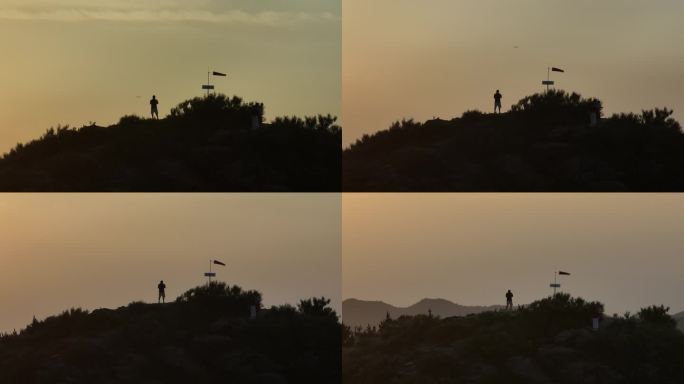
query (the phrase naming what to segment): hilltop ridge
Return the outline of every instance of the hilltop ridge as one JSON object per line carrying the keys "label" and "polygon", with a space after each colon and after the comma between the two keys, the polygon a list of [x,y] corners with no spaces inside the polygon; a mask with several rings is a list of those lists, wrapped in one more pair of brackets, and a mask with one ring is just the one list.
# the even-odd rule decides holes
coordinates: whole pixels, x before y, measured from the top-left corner
{"label": "hilltop ridge", "polygon": [[684,134],[679,123],[672,118],[672,111],[665,108],[601,117],[602,105],[600,100],[562,91],[551,91],[525,97],[503,114],[486,114],[479,111],[466,111],[461,117],[450,120],[433,119],[422,123],[410,119],[395,123],[390,128],[359,139],[343,152],[343,190],[351,192],[376,191],[380,192],[459,191],[488,192],[506,192],[673,191],[684,191]]}
{"label": "hilltop ridge", "polygon": [[248,103],[237,97],[231,98],[221,94],[212,94],[205,97],[198,97],[180,103],[163,119],[147,119],[136,116],[123,116],[117,124],[105,127],[93,124],[79,128],[59,127],[49,129],[42,137],[25,144],[19,144],[0,159],[0,191],[131,192],[146,191],[157,192],[208,192],[212,191],[235,192],[333,192],[341,189],[341,129],[334,116],[296,117],[280,117],[268,124],[263,122],[264,105],[260,103]]}
{"label": "hilltop ridge", "polygon": [[301,300],[297,307],[282,305],[260,310],[252,320],[250,306],[260,307],[261,293],[215,282],[187,291],[171,304],[145,304],[137,301],[116,309],[100,309],[90,312],[79,309],[71,309],[41,321],[35,320],[20,332],[0,336],[0,383],[89,383],[208,383],[229,382],[263,384],[300,383],[340,383],[341,334],[337,314],[328,306],[329,300],[321,298]]}
{"label": "hilltop ridge", "polygon": [[[487,383],[564,384],[679,383],[684,373],[684,361],[681,352],[684,347],[684,334],[676,328],[676,321],[666,313],[670,309],[659,305],[643,308],[636,314],[606,316],[602,303],[575,298],[565,294],[558,294],[509,311],[504,310],[488,311],[477,314],[444,318],[434,315],[401,316],[384,319],[378,327],[357,329],[346,326],[343,331],[343,375],[346,383]],[[593,318],[599,319],[599,329],[592,329]]]}

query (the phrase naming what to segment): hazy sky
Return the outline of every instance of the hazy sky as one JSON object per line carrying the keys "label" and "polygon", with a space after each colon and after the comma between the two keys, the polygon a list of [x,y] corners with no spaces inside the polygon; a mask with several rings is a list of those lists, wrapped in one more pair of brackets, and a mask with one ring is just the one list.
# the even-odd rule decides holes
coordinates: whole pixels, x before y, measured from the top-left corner
{"label": "hazy sky", "polygon": [[603,302],[609,313],[632,311],[651,304],[666,304],[675,313],[684,310],[684,280],[681,275],[684,268],[682,229],[684,222],[684,194],[631,194],[344,194],[343,199],[343,297],[386,301],[395,305],[410,305],[425,297],[443,298],[467,305],[504,304],[506,289],[512,289],[517,303],[526,303],[550,295],[554,271],[560,269],[573,274],[561,278],[562,289],[574,295]]}
{"label": "hazy sky", "polygon": [[684,10],[684,2],[676,0],[578,0],[574,1],[558,0],[344,0],[343,17],[343,103],[345,147],[363,134],[388,128],[391,122],[407,117],[423,120],[435,117],[452,118],[469,109],[492,110],[494,90],[502,90],[504,110],[525,96],[542,90],[541,81],[546,78],[546,67],[556,66],[566,69],[567,73],[553,76],[560,88],[603,99],[606,113],[633,111],[660,106],[674,108],[678,119],[684,119],[684,45],[676,43],[684,38],[684,24],[680,21]]}
{"label": "hazy sky", "polygon": [[179,102],[202,94],[201,85],[206,83],[207,68],[228,73],[229,78],[216,78],[217,90],[231,95],[236,94],[250,101],[264,101],[268,119],[283,115],[340,114],[341,20],[340,0],[0,0],[0,34],[4,35],[0,65],[0,153],[4,153],[18,142],[36,138],[49,127],[64,124],[79,126],[93,122],[103,125],[114,123],[124,114],[148,115],[151,95],[155,93],[160,101],[160,113],[164,115]]}
{"label": "hazy sky", "polygon": [[26,326],[35,314],[38,320],[71,307],[93,309],[101,307],[115,308],[135,300],[157,302],[157,282],[162,279],[167,283],[167,299],[172,300],[188,289],[204,283],[209,260],[216,259],[226,262],[227,268],[216,267],[219,280],[262,292],[265,305],[296,303],[303,298],[325,296],[331,298],[339,311],[341,294],[340,267],[341,198],[338,194],[28,194],[0,195],[0,332]]}

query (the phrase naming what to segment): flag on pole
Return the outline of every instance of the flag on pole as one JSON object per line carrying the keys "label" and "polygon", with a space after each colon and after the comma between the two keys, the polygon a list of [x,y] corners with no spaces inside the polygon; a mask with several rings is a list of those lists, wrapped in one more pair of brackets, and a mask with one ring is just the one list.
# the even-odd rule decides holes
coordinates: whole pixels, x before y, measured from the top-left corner
{"label": "flag on pole", "polygon": [[551,71],[555,72],[559,72],[563,73],[566,72],[562,69],[556,67],[553,67],[552,66]]}
{"label": "flag on pole", "polygon": [[214,71],[213,74],[215,76],[219,76],[223,77],[227,76],[226,74]]}
{"label": "flag on pole", "polygon": [[558,274],[561,275],[570,275],[570,273],[562,271],[558,271]]}
{"label": "flag on pole", "polygon": [[222,262],[217,260],[213,260],[213,264],[224,266],[226,265],[226,264]]}

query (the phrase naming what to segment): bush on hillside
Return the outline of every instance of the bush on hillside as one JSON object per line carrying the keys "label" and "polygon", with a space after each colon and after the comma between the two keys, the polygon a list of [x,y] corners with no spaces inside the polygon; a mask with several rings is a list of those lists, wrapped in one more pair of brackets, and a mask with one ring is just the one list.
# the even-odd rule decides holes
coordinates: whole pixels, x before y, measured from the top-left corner
{"label": "bush on hillside", "polygon": [[532,118],[536,122],[540,122],[549,123],[556,122],[569,125],[576,124],[585,124],[589,122],[589,117],[590,113],[598,113],[599,118],[603,107],[601,101],[595,98],[586,99],[576,93],[570,93],[560,90],[552,90],[542,93],[537,93],[523,98],[511,107],[511,112],[515,115],[521,115]]}
{"label": "bush on hillside", "polygon": [[331,300],[324,297],[314,298],[300,300],[297,308],[300,313],[311,316],[327,317],[337,319],[337,315],[335,311],[329,306]]}
{"label": "bush on hillside", "polygon": [[253,117],[257,119],[259,123],[263,123],[264,111],[264,104],[252,102],[248,103],[244,102],[242,98],[236,96],[230,97],[223,94],[210,94],[205,96],[193,98],[180,103],[175,107],[171,109],[170,114],[171,119],[190,121],[195,125],[201,127],[242,129],[251,127]]}
{"label": "bush on hillside", "polygon": [[577,298],[565,293],[559,293],[554,295],[534,302],[520,309],[521,315],[529,325],[533,329],[549,334],[556,333],[564,329],[589,328],[593,318],[602,318],[604,311],[603,303],[597,302],[588,302],[581,298]]}
{"label": "bush on hillside", "polygon": [[184,303],[203,306],[210,306],[219,305],[229,307],[241,308],[248,312],[251,305],[252,306],[260,307],[262,299],[261,293],[254,290],[245,291],[240,286],[231,286],[223,282],[218,282],[214,281],[207,284],[190,289],[179,296],[176,300],[177,303]]}
{"label": "bush on hillside", "polygon": [[643,308],[636,314],[639,320],[647,324],[669,328],[673,329],[677,327],[677,321],[668,314],[670,308],[662,305],[658,306],[653,305],[648,307]]}

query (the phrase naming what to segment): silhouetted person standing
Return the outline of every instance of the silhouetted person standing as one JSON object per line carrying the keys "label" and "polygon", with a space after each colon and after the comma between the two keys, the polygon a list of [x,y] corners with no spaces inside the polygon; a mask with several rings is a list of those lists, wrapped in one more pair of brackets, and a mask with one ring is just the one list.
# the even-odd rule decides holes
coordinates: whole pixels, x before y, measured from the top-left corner
{"label": "silhouetted person standing", "polygon": [[494,112],[497,113],[501,113],[501,105],[502,95],[499,90],[496,90],[496,92],[494,95]]}
{"label": "silhouetted person standing", "polygon": [[157,100],[155,95],[153,95],[151,100],[150,101],[151,109],[151,113],[152,117],[158,119],[158,100]]}
{"label": "silhouetted person standing", "polygon": [[506,309],[513,309],[513,292],[512,294],[511,290],[508,290],[505,296],[506,296]]}
{"label": "silhouetted person standing", "polygon": [[166,286],[162,279],[158,285],[159,296],[158,299],[158,303],[162,303],[165,302],[165,290]]}

